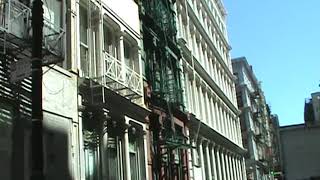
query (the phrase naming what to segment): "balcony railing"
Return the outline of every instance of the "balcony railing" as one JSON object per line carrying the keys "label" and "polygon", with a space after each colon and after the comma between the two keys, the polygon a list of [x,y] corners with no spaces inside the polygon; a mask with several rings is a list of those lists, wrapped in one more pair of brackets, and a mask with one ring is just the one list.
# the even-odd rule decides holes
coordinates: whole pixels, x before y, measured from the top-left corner
{"label": "balcony railing", "polygon": [[104,67],[102,79],[102,83],[108,87],[112,90],[117,92],[122,95],[130,99],[134,98],[138,98],[143,96],[143,91],[142,76],[138,73],[136,72],[125,64],[112,56],[106,52],[104,52]]}

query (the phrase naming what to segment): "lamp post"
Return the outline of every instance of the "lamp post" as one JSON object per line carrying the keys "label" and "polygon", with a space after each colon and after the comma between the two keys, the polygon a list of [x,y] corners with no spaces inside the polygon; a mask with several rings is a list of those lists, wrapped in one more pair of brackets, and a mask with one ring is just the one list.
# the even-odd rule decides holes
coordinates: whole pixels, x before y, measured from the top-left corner
{"label": "lamp post", "polygon": [[31,96],[32,100],[32,133],[31,137],[32,145],[32,171],[30,179],[33,180],[44,180],[43,167],[43,122],[42,99],[42,49],[43,27],[43,5],[42,0],[34,0],[32,8],[32,92]]}

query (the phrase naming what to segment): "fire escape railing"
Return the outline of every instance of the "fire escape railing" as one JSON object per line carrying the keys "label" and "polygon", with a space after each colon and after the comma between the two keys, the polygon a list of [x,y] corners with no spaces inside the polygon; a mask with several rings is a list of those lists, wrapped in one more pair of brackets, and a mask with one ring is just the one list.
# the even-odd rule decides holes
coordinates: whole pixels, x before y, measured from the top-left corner
{"label": "fire escape railing", "polygon": [[49,20],[44,19],[43,40],[44,47],[48,52],[53,54],[57,56],[63,56],[63,40],[65,33],[65,32],[62,28],[56,27],[55,27],[53,23],[48,21]]}
{"label": "fire escape railing", "polygon": [[15,0],[8,0],[4,1],[4,0],[0,3],[0,30],[5,32],[14,34],[15,35],[20,38],[24,38],[27,34],[28,26],[30,27],[29,19],[31,16],[31,9],[22,3]]}
{"label": "fire escape railing", "polygon": [[[25,55],[30,56],[31,54],[31,43],[30,39],[32,38],[31,25],[32,14],[30,8],[24,4],[16,0],[2,0],[0,3],[0,33],[2,36],[0,38],[3,43],[4,48],[11,49],[20,49],[19,52],[24,51]],[[63,43],[65,32],[62,28],[55,26],[50,20],[44,19],[43,36],[43,42],[44,60],[43,64],[46,65],[51,63],[55,63],[63,60],[64,53],[63,48]]]}

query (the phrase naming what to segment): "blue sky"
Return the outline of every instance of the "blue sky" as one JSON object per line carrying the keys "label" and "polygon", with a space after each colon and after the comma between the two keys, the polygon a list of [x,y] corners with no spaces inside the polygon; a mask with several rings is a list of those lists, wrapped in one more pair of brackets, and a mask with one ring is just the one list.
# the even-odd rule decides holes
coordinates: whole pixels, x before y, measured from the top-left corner
{"label": "blue sky", "polygon": [[272,113],[278,114],[281,125],[288,125],[292,124],[303,123],[303,115],[305,98],[310,97],[311,92],[320,91],[320,75],[320,0],[310,0],[306,1],[290,0],[223,0],[225,6],[228,13],[227,26],[229,36],[229,40],[232,47],[231,56],[233,57],[245,56],[252,66],[257,77],[262,83],[262,87],[265,92],[267,101],[271,106]]}

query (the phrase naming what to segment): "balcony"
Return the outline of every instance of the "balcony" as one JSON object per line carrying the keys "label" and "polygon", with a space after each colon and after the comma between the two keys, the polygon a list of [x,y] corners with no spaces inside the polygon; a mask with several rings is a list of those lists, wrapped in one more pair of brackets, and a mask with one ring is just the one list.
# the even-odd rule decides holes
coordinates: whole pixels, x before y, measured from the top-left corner
{"label": "balcony", "polygon": [[[31,49],[32,29],[31,24],[32,14],[30,8],[24,4],[16,0],[9,0],[0,2],[0,45],[3,49],[3,52],[10,52],[15,55],[17,59],[27,58],[31,58]],[[63,47],[63,41],[65,33],[64,30],[59,27],[57,27],[48,19],[44,19],[43,36],[43,64],[46,65],[52,63],[56,63],[62,61],[64,56]]]}
{"label": "balcony", "polygon": [[[91,78],[100,84],[101,85],[131,100],[135,99],[140,98],[143,96],[143,80],[141,75],[126,65],[126,64],[115,58],[106,52],[102,53],[104,54],[102,75],[103,76]],[[103,102],[105,98],[103,96]]]}

